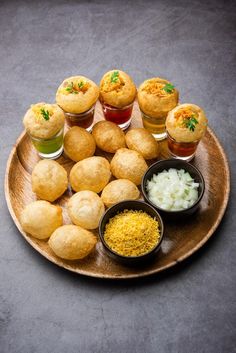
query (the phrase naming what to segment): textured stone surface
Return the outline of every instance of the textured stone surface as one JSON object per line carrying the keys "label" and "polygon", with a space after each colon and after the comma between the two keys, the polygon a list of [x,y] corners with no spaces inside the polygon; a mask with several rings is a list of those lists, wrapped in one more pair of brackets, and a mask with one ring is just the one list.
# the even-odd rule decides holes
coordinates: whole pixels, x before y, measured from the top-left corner
{"label": "textured stone surface", "polygon": [[231,166],[232,180],[236,178],[235,155],[236,147],[235,130],[236,92],[236,53],[235,49],[236,31],[236,7],[233,1],[169,1],[90,1],[55,0],[51,1],[0,1],[0,67],[1,79],[0,102],[1,111],[0,124],[1,134],[0,175],[2,188],[0,208],[1,213],[0,248],[0,352],[5,353],[43,353],[52,352],[115,353],[122,352],[153,353],[157,352],[172,353],[228,353],[236,352],[235,332],[236,320],[235,281],[236,277],[235,236],[235,182],[232,186],[230,203],[223,221],[212,240],[195,256],[176,269],[155,277],[139,281],[115,282],[96,280],[77,276],[54,266],[32,249],[18,233],[9,215],[4,198],[3,183],[7,158],[14,142],[22,130],[22,117],[30,104],[40,101],[53,101],[56,88],[65,76],[81,73],[98,82],[104,72],[112,68],[120,68],[128,72],[138,84],[147,77],[158,75],[168,78],[179,87],[182,101],[196,103],[205,108],[210,124],[220,139],[227,153]]}

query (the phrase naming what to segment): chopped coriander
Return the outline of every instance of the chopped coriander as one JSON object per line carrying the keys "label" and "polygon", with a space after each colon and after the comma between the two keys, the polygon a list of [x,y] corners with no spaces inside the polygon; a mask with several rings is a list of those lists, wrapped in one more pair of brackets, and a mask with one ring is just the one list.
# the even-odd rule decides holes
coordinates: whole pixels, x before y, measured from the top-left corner
{"label": "chopped coriander", "polygon": [[66,87],[66,91],[68,91],[70,93],[78,94],[78,92],[75,88],[73,82],[72,82]]}
{"label": "chopped coriander", "polygon": [[78,84],[78,88],[81,88],[79,89],[83,88],[84,84],[83,80],[82,82],[81,80]]}
{"label": "chopped coriander", "polygon": [[46,110],[43,108],[40,109],[41,114],[46,121],[48,121],[50,119],[50,115],[48,110]]}
{"label": "chopped coriander", "polygon": [[113,71],[113,72],[110,79],[111,83],[117,83],[119,76],[119,71]]}
{"label": "chopped coriander", "polygon": [[66,91],[70,92],[71,93],[73,91],[74,87],[73,86],[73,82],[72,82],[66,87]]}
{"label": "chopped coriander", "polygon": [[172,93],[175,87],[175,86],[170,83],[169,83],[165,84],[165,85],[162,89],[166,92],[170,94],[171,93]]}
{"label": "chopped coriander", "polygon": [[198,120],[194,117],[196,116],[192,115],[189,117],[185,118],[183,122],[184,126],[190,130],[190,131],[194,132],[195,128],[198,123]]}

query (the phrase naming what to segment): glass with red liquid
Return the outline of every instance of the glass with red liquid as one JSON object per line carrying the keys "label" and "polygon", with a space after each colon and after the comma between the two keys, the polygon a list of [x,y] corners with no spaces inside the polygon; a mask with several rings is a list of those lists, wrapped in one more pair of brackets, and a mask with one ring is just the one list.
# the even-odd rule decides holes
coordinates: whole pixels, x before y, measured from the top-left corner
{"label": "glass with red liquid", "polygon": [[200,140],[191,142],[178,142],[170,136],[168,132],[167,133],[167,140],[168,146],[170,153],[174,159],[175,158],[180,159],[188,162],[192,160],[194,158],[196,151],[198,145]]}
{"label": "glass with red liquid", "polygon": [[102,103],[102,107],[105,119],[112,122],[116,124],[123,130],[124,130],[128,128],[131,122],[132,108],[133,110],[133,102],[129,105],[122,108],[117,108],[109,105],[103,102]]}
{"label": "glass with red liquid", "polygon": [[70,127],[77,126],[81,127],[85,129],[89,132],[91,131],[94,119],[94,115],[95,105],[87,111],[83,113],[78,114],[74,114],[66,112],[65,113],[67,122]]}

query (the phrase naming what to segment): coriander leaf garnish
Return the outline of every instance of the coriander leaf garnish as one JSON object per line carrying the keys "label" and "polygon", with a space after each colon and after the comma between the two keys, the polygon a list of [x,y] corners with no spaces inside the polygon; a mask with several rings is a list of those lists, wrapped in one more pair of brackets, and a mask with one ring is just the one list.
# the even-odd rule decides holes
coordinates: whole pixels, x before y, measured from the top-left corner
{"label": "coriander leaf garnish", "polygon": [[66,87],[66,91],[68,91],[70,93],[78,94],[78,92],[75,88],[73,82],[72,82]]}
{"label": "coriander leaf garnish", "polygon": [[80,89],[83,88],[84,84],[84,82],[82,81],[78,83],[78,86]]}
{"label": "coriander leaf garnish", "polygon": [[41,114],[46,121],[48,121],[50,119],[50,115],[48,110],[46,110],[43,108],[40,109]]}
{"label": "coriander leaf garnish", "polygon": [[189,117],[185,118],[183,122],[184,126],[190,130],[190,131],[194,132],[195,128],[198,123],[198,120],[194,117],[196,116],[192,115]]}
{"label": "coriander leaf garnish", "polygon": [[170,94],[171,93],[172,93],[175,87],[175,86],[170,83],[169,83],[165,84],[165,85],[162,89],[166,92]]}
{"label": "coriander leaf garnish", "polygon": [[113,83],[117,83],[119,76],[119,71],[113,71],[112,76],[111,74],[110,82]]}
{"label": "coriander leaf garnish", "polygon": [[74,88],[73,86],[73,82],[72,82],[66,87],[66,91],[70,92],[71,94]]}

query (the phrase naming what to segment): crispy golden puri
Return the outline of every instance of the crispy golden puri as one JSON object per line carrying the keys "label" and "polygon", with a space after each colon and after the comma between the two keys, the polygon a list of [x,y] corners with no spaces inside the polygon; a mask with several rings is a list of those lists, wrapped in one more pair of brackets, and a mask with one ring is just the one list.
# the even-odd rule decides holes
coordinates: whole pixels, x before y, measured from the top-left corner
{"label": "crispy golden puri", "polygon": [[67,205],[70,218],[73,223],[82,227],[86,229],[96,229],[98,226],[101,218],[105,210],[104,204],[99,196],[95,192],[86,190],[85,191],[81,191],[73,195],[69,200]]}
{"label": "crispy golden puri", "polygon": [[71,128],[70,128],[65,135],[64,140],[64,150],[67,156],[74,161],[77,162],[86,158],[93,156],[96,148],[96,144],[94,139],[92,135],[83,128],[75,126]]}
{"label": "crispy golden puri", "polygon": [[109,121],[98,121],[93,127],[92,134],[95,140],[98,147],[102,150],[111,153],[115,153],[119,148],[126,147],[125,139],[125,135],[121,128],[114,123]]}
{"label": "crispy golden puri", "polygon": [[143,128],[135,128],[128,131],[125,137],[126,143],[129,149],[134,150],[138,152],[147,160],[156,158],[159,154],[159,146],[157,142],[150,132]]}
{"label": "crispy golden puri", "polygon": [[83,190],[89,190],[98,193],[106,186],[109,181],[111,176],[110,165],[108,161],[104,157],[94,156],[85,159],[76,163],[71,170],[70,175],[70,182],[73,190],[77,192]]}
{"label": "crispy golden puri", "polygon": [[56,229],[49,239],[49,246],[58,257],[68,260],[77,260],[82,259],[88,255],[93,249],[96,244],[97,240],[93,233],[80,227],[76,225],[65,225]]}
{"label": "crispy golden puri", "polygon": [[20,222],[22,227],[24,231],[39,239],[45,239],[49,238],[54,231],[63,224],[62,209],[58,206],[53,205],[46,201],[39,200],[31,203],[26,206],[23,210],[20,216]]}
{"label": "crispy golden puri", "polygon": [[67,172],[58,162],[51,160],[40,160],[35,166],[33,170],[31,179],[32,183],[32,189],[40,199],[46,200],[52,202],[58,198],[66,191],[68,184]]}
{"label": "crispy golden puri", "polygon": [[148,167],[142,155],[136,151],[125,148],[120,148],[116,153],[113,158],[111,162],[111,170],[113,175],[118,179],[127,179],[131,181],[136,185],[140,185],[141,183],[142,177],[148,168]]}
{"label": "crispy golden puri", "polygon": [[139,198],[140,193],[137,187],[134,183],[127,179],[118,179],[112,181],[108,184],[105,187],[102,192],[101,197],[102,200],[107,207],[110,207],[116,203],[119,202],[126,200],[135,200]]}

